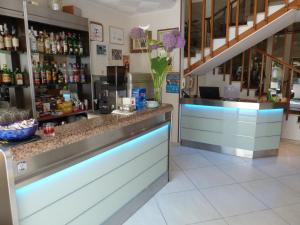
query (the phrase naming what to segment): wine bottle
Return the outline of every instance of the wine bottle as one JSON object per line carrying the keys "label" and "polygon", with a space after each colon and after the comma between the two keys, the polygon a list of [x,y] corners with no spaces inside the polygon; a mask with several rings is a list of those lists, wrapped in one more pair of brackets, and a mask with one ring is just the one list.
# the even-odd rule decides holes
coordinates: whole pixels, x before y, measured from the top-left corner
{"label": "wine bottle", "polygon": [[19,38],[17,36],[16,30],[14,26],[12,26],[12,46],[14,51],[17,51],[19,48]]}
{"label": "wine bottle", "polygon": [[0,50],[4,50],[5,49],[4,38],[4,34],[3,25],[0,25]]}
{"label": "wine bottle", "polygon": [[47,54],[51,54],[51,46],[50,39],[49,35],[45,32],[44,33],[44,38],[45,52]]}
{"label": "wine bottle", "polygon": [[18,67],[15,72],[15,77],[16,85],[20,85],[20,86],[24,85],[24,80],[23,75],[20,69]]}
{"label": "wine bottle", "polygon": [[30,31],[29,31],[30,47],[32,52],[37,52],[38,49],[37,44],[37,33],[35,30],[34,31],[32,26]]}
{"label": "wine bottle", "polygon": [[8,27],[7,29],[7,24],[4,24],[4,43],[6,50],[11,51],[12,49],[12,37],[10,33],[9,32]]}
{"label": "wine bottle", "polygon": [[12,78],[10,68],[9,70],[6,64],[3,65],[2,74],[2,83],[6,85],[11,85],[12,83]]}

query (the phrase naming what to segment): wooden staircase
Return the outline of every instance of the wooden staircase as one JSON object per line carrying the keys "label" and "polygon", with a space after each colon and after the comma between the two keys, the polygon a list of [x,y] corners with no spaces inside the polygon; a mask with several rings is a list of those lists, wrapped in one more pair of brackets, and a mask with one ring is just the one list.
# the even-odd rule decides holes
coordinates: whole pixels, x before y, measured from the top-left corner
{"label": "wooden staircase", "polygon": [[[196,52],[192,52],[191,34],[192,24],[192,0],[187,0],[189,17],[186,30],[187,36],[186,56],[184,59],[184,72],[185,76],[192,75],[200,75],[204,74],[223,63],[269,37],[297,21],[300,21],[300,16],[297,16],[300,8],[300,0],[285,0],[273,2],[270,0],[251,0],[253,9],[251,11],[252,14],[247,17],[246,20],[241,21],[241,0],[227,0],[225,7],[215,13],[215,5],[218,0],[203,0],[202,6],[201,31],[201,38],[198,43],[200,47]],[[224,22],[225,32],[223,37],[218,37],[221,35],[216,35],[216,18],[224,16]],[[209,18],[206,17],[206,7],[208,2],[210,2],[211,13]],[[264,2],[263,9],[258,10],[258,4],[260,4]]]}

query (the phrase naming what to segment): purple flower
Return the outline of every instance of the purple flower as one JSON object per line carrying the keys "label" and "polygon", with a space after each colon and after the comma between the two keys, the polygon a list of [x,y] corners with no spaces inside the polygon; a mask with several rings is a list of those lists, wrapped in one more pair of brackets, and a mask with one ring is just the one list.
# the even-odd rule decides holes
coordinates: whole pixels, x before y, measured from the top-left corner
{"label": "purple flower", "polygon": [[183,37],[181,36],[179,36],[178,35],[177,40],[176,48],[184,48],[185,46],[185,41]]}
{"label": "purple flower", "polygon": [[185,40],[184,39],[181,35],[181,33],[177,30],[173,30],[172,32],[168,33],[163,36],[163,41],[164,47],[168,50],[166,51],[171,51],[175,49],[176,48],[184,48],[185,44]]}
{"label": "purple flower", "polygon": [[130,33],[130,37],[135,40],[141,40],[146,38],[146,35],[144,30],[138,27],[134,27],[131,31]]}
{"label": "purple flower", "polygon": [[171,51],[175,48],[176,48],[177,41],[177,37],[170,32],[171,33],[166,33],[163,37],[163,44],[165,48],[169,51]]}

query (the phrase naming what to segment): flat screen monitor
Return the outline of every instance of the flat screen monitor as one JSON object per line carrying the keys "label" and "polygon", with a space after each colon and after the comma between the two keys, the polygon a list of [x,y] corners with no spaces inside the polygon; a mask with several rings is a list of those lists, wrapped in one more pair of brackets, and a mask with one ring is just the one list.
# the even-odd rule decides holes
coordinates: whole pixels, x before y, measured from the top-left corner
{"label": "flat screen monitor", "polygon": [[220,99],[220,94],[219,87],[199,87],[200,97],[204,99]]}

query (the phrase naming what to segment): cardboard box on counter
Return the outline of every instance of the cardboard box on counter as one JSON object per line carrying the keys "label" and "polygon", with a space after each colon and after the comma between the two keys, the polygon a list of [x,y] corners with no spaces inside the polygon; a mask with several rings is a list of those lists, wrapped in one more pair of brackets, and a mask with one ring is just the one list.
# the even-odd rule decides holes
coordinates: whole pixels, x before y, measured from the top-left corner
{"label": "cardboard box on counter", "polygon": [[82,12],[81,9],[73,5],[65,5],[67,6],[63,6],[63,12],[69,13],[77,16],[82,16]]}

